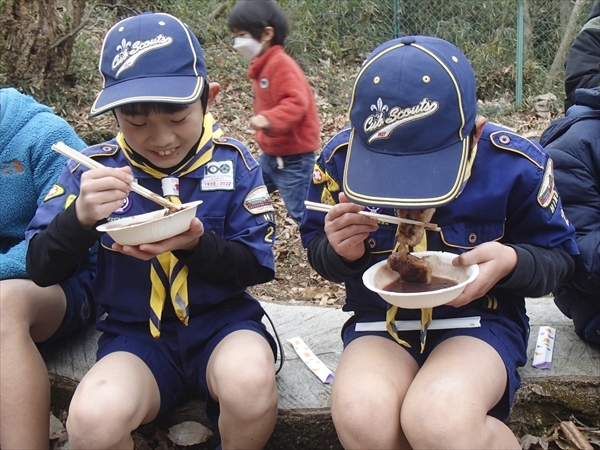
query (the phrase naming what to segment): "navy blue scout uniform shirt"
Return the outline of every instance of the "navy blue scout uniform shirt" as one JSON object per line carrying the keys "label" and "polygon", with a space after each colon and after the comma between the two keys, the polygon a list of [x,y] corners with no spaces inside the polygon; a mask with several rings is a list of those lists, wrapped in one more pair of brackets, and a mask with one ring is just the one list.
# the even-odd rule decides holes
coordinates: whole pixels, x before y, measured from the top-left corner
{"label": "navy blue scout uniform shirt", "polygon": [[[531,142],[502,127],[487,123],[477,146],[477,153],[469,180],[460,196],[448,204],[437,208],[431,221],[441,227],[441,232],[426,231],[427,250],[449,252],[460,254],[488,241],[496,241],[509,244],[529,244],[546,248],[558,247],[571,254],[577,253],[572,227],[565,218],[554,183],[551,161],[546,153]],[[350,127],[346,127],[325,146],[316,164],[307,200],[329,204],[336,204],[341,187]],[[365,287],[360,276],[352,276],[345,281],[347,296],[344,310],[368,313],[371,320],[384,320],[389,305],[378,295]],[[479,309],[483,318],[489,313],[495,316],[499,303],[507,310],[502,313],[518,323],[524,330],[528,328],[523,297],[495,287],[487,296],[468,305]],[[396,246],[396,225],[380,224],[379,229],[370,235],[367,241],[372,257],[370,265],[387,258]],[[306,248],[314,238],[324,234],[323,223],[324,213],[307,210],[301,226],[302,242]],[[433,318],[461,317],[461,308],[440,306],[433,309]],[[420,320],[420,310],[398,309],[397,320]],[[374,209],[374,211],[394,216],[393,209]],[[500,302],[501,298],[512,301]]]}
{"label": "navy blue scout uniform shirt", "polygon": [[[272,248],[275,237],[275,226],[272,206],[257,163],[242,143],[221,136],[221,129],[214,123],[213,134],[207,133],[209,139],[202,138],[200,151],[175,174],[179,179],[179,196],[182,203],[203,200],[197,211],[197,216],[203,222],[206,234],[212,233],[228,241],[238,242],[250,249],[259,264],[274,273],[274,262]],[[100,237],[99,264],[94,286],[96,300],[108,314],[101,328],[110,331],[110,322],[119,327],[118,323],[140,323],[147,328],[150,314],[150,300],[152,285],[150,279],[151,263],[111,250],[113,241],[107,233]],[[74,201],[79,193],[81,175],[86,169],[70,160],[56,185],[57,194],[41,205],[28,230],[28,239],[48,226],[54,217]],[[190,268],[188,278],[190,324],[195,316],[211,305],[233,297],[253,298],[245,292],[247,286],[230,282],[215,282]],[[156,193],[162,193],[161,180],[152,175],[152,169],[144,168],[127,158],[116,138],[109,142],[86,149],[82,152],[108,167],[132,166],[134,177],[138,183]],[[119,210],[115,211],[107,220],[114,220],[148,212],[160,208],[155,203],[132,192]],[[165,318],[172,313],[172,309],[165,307]],[[80,261],[79,266],[85,266],[88,261]],[[181,257],[180,251],[174,251],[175,256]],[[202,261],[209,265],[212,261]]]}

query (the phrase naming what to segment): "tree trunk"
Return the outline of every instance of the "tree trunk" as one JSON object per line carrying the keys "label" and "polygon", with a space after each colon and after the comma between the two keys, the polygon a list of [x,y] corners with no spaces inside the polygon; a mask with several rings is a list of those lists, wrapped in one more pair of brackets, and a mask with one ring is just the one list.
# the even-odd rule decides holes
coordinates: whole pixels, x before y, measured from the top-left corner
{"label": "tree trunk", "polygon": [[86,4],[86,0],[5,0],[0,3],[0,70],[6,83],[19,87],[41,99],[49,92],[74,85],[74,78],[69,69],[71,54]]}
{"label": "tree trunk", "polygon": [[578,19],[588,2],[587,0],[576,0],[571,12],[566,26],[562,34],[562,39],[559,47],[556,53],[551,67],[546,78],[544,88],[544,93],[549,92],[554,82],[558,77],[559,72],[564,66],[565,60],[570,46],[574,38],[579,31]]}

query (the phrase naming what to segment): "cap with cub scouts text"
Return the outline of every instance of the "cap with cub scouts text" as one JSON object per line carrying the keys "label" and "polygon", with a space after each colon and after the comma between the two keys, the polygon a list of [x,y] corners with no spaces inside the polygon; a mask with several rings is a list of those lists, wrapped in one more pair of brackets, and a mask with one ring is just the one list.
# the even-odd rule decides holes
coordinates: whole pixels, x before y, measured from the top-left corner
{"label": "cap with cub scouts text", "polygon": [[198,100],[206,82],[207,73],[203,53],[199,42],[188,26],[178,19],[168,14],[160,13],[144,13],[120,21],[109,30],[105,38],[101,52],[99,68],[103,79],[103,88],[91,109],[91,115],[95,116],[125,104],[143,102],[159,102],[189,104]]}
{"label": "cap with cub scouts text", "polygon": [[470,141],[469,136],[473,129],[477,111],[475,76],[468,60],[458,48],[443,39],[424,36],[407,36],[386,42],[374,50],[362,66],[354,82],[349,112],[352,129],[343,180],[344,192],[350,200],[360,204],[384,207],[424,209],[448,203],[461,192],[467,175]]}

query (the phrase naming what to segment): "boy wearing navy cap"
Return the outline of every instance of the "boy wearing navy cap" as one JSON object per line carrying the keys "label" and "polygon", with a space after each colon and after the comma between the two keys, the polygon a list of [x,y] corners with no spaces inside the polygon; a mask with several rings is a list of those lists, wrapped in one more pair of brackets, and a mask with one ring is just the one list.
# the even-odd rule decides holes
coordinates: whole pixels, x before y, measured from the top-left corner
{"label": "boy wearing navy cap", "polygon": [[[333,205],[328,213],[307,210],[300,229],[312,268],[328,280],[346,283],[346,310],[355,312],[342,329],[344,350],[333,382],[331,408],[335,428],[344,448],[521,448],[511,430],[504,424],[520,381],[517,369],[525,364],[529,327],[524,298],[546,295],[573,270],[572,254],[577,254],[573,229],[564,216],[558,194],[554,187],[551,160],[540,146],[477,115],[475,76],[466,57],[451,43],[434,37],[409,36],[386,42],[374,50],[362,66],[354,82],[350,106],[350,124],[328,142],[317,161],[307,200]],[[363,284],[362,275],[371,265],[388,258],[397,246],[397,227],[357,213],[364,209],[393,216],[397,210],[428,211],[441,231],[427,230],[423,239],[409,249],[457,253],[454,266],[479,265],[479,276],[452,302],[426,311],[392,307]],[[477,316],[479,326],[456,328],[452,319]],[[421,329],[401,331],[408,322],[421,319]]]}
{"label": "boy wearing navy cap", "polygon": [[[73,276],[88,265],[86,250],[93,242],[100,240],[97,275],[92,289],[106,315],[96,324],[101,332],[96,363],[82,379],[71,402],[67,424],[71,449],[133,448],[131,432],[197,393],[206,399],[207,416],[218,425],[224,448],[263,448],[275,426],[278,396],[274,374],[275,342],[262,323],[264,309],[246,291],[247,286],[267,282],[274,277],[273,245],[275,228],[273,210],[258,164],[242,143],[226,137],[208,110],[220,89],[217,83],[208,83],[202,48],[190,29],[176,17],[160,13],[146,13],[120,21],[106,34],[100,59],[103,88],[92,107],[92,116],[112,111],[121,130],[114,139],[83,151],[107,167],[88,170],[69,160],[57,184],[62,192],[40,206],[28,230],[27,273],[40,285],[53,284]],[[203,201],[187,232],[161,242],[123,247],[95,229],[98,224],[159,209],[156,204],[130,191],[132,180],[176,202]]]}

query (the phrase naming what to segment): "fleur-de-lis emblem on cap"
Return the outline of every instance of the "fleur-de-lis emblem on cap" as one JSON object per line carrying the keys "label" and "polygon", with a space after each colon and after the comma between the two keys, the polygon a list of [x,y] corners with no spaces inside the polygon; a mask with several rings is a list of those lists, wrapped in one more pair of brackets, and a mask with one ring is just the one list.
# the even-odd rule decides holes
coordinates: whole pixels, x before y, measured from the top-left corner
{"label": "fleur-de-lis emblem on cap", "polygon": [[378,98],[377,103],[376,105],[371,105],[371,110],[375,112],[375,116],[377,117],[381,117],[389,110],[388,106],[383,104],[382,98]]}
{"label": "fleur-de-lis emblem on cap", "polygon": [[124,57],[128,52],[128,47],[132,46],[130,41],[129,43],[126,39],[122,39],[121,44],[117,45],[116,50],[124,54]]}

